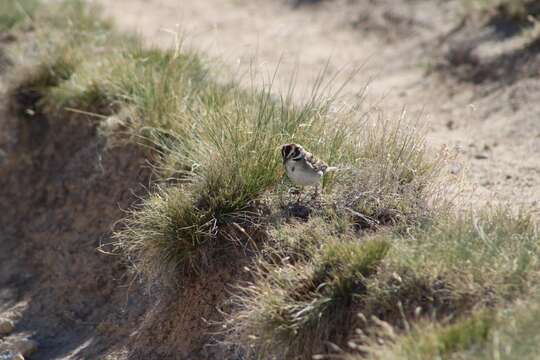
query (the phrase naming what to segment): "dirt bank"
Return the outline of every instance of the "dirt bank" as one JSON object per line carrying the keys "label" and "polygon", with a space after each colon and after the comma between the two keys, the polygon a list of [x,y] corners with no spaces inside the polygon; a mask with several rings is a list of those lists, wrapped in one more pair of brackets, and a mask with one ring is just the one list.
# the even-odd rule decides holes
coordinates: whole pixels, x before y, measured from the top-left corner
{"label": "dirt bank", "polygon": [[140,296],[136,287],[131,292],[122,259],[117,256],[107,256],[98,251],[99,244],[108,242],[114,223],[124,216],[124,211],[135,203],[146,191],[150,172],[140,148],[120,141],[116,145],[100,133],[97,121],[90,117],[68,114],[63,118],[51,118],[32,109],[35,100],[30,93],[18,94],[17,101],[3,92],[0,109],[0,229],[0,317],[12,320],[16,325],[14,333],[0,340],[0,350],[3,342],[29,338],[37,342],[37,348],[31,359],[74,358],[95,358],[102,353],[121,349],[138,320],[146,300]]}

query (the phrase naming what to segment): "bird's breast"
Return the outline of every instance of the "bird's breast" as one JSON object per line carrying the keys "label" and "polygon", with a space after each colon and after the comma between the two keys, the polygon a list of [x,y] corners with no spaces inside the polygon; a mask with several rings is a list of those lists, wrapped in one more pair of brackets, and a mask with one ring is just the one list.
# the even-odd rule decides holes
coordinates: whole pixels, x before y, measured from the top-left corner
{"label": "bird's breast", "polygon": [[285,166],[288,177],[295,183],[302,186],[306,186],[315,185],[319,183],[322,173],[315,171],[306,164],[300,161],[296,161],[290,160],[285,163]]}

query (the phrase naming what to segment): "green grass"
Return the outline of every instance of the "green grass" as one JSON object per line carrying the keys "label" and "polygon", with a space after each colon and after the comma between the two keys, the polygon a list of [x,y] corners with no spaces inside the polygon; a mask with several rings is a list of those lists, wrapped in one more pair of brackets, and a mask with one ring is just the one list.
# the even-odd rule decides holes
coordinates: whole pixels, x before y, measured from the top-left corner
{"label": "green grass", "polygon": [[397,336],[388,325],[382,326],[386,323],[380,322],[374,336],[366,341],[361,338],[352,343],[352,347],[368,356],[360,356],[354,355],[346,356],[346,360],[357,360],[363,358],[378,360],[403,359],[417,360],[440,359],[459,359],[470,358],[470,353],[483,347],[489,342],[492,328],[496,323],[495,315],[489,311],[481,311],[468,318],[449,325],[444,325],[428,322],[422,322],[415,324],[413,329],[407,335]]}
{"label": "green grass", "polygon": [[354,317],[354,296],[366,290],[366,279],[375,274],[379,265],[386,255],[390,246],[388,242],[381,240],[365,240],[360,242],[352,231],[341,232],[319,218],[303,224],[292,223],[275,230],[269,246],[262,251],[262,256],[253,269],[256,278],[253,282],[239,288],[235,300],[236,310],[227,321],[230,338],[250,349],[257,358],[267,358],[273,356],[280,358],[310,358],[312,354],[321,351],[325,341],[330,338],[342,341],[347,334],[350,327],[350,322]]}
{"label": "green grass", "polygon": [[[426,228],[406,236],[397,238],[382,265],[383,271],[369,283],[363,311],[366,315],[376,314],[395,327],[407,330],[411,321],[413,329],[401,337],[392,331],[383,332],[369,328],[370,336],[357,339],[355,347],[362,353],[368,352],[375,359],[493,358],[493,354],[497,353],[504,358],[511,358],[509,354],[522,352],[532,355],[531,342],[527,340],[521,346],[519,337],[513,334],[530,332],[530,336],[536,336],[529,322],[523,318],[524,311],[520,298],[526,299],[528,306],[537,309],[538,275],[540,270],[540,237],[536,223],[527,215],[522,213],[516,214],[496,209],[485,211],[479,215],[471,214],[440,219]],[[500,336],[506,336],[517,345],[506,348],[500,341]],[[386,339],[385,346],[376,341],[379,336]],[[533,297],[532,303],[527,299]],[[515,313],[514,308],[521,309]]]}
{"label": "green grass", "polygon": [[503,360],[520,359],[536,359],[538,356],[538,346],[540,339],[540,332],[538,326],[540,319],[540,303],[537,293],[522,301],[519,302],[508,309],[500,310],[497,317],[496,325],[491,327],[489,341],[474,353],[474,359],[490,359],[494,358]]}
{"label": "green grass", "polygon": [[430,283],[443,280],[446,287],[452,290],[453,297],[468,296],[481,298],[488,291],[501,299],[508,299],[537,285],[536,277],[540,268],[539,258],[540,254],[540,237],[535,222],[526,214],[512,214],[507,211],[497,209],[485,211],[485,213],[443,217],[436,220],[428,227],[411,232],[406,236],[401,235],[394,241],[394,245],[386,259],[389,271],[403,272],[405,277],[412,272],[418,278],[428,279]]}
{"label": "green grass", "polygon": [[4,32],[10,30],[16,25],[28,19],[36,9],[39,3],[38,0],[4,0],[0,5],[0,32]]}
{"label": "green grass", "polygon": [[497,359],[536,359],[538,355],[538,342],[540,338],[540,332],[537,325],[540,318],[540,305],[537,289],[524,299],[504,308],[478,311],[470,317],[461,319],[457,322],[444,324],[425,321],[421,321],[413,325],[409,332],[403,335],[398,335],[386,324],[380,322],[372,337],[360,336],[351,342],[353,350],[361,355],[349,355],[344,358],[348,360],[371,359],[375,360],[396,359],[402,359],[425,360],[438,358],[449,359],[474,359],[478,360]]}
{"label": "green grass", "polygon": [[[521,214],[516,215],[502,210],[492,210],[478,215],[471,213],[460,216],[447,214],[421,226],[411,229],[405,234],[401,231],[376,233],[359,242],[354,235],[322,220],[284,226],[274,230],[270,248],[263,251],[264,257],[255,269],[255,280],[242,288],[237,298],[238,309],[228,320],[230,336],[264,358],[270,353],[285,358],[308,358],[313,354],[328,351],[322,346],[329,337],[342,346],[354,325],[369,330],[377,323],[358,323],[353,320],[355,312],[362,312],[367,319],[376,316],[398,328],[402,328],[420,314],[422,319],[430,318],[429,326],[439,326],[438,321],[460,317],[485,307],[502,306],[537,288],[540,265],[540,236],[534,222],[527,215]],[[433,358],[435,352],[450,352],[481,341],[466,334],[470,331],[482,335],[483,321],[462,324],[445,328],[444,339],[426,339],[425,359]]]}

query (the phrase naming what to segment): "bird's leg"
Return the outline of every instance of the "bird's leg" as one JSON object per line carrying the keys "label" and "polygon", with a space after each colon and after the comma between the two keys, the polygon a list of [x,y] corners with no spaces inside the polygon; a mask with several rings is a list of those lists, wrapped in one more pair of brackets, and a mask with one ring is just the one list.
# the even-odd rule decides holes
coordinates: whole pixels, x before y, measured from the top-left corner
{"label": "bird's leg", "polygon": [[296,203],[297,203],[297,204],[301,202],[301,198],[303,190],[304,190],[303,187],[304,186],[301,186],[299,192],[298,190],[298,195]]}
{"label": "bird's leg", "polygon": [[293,188],[289,188],[288,193],[289,194],[297,195],[299,194],[299,190],[295,187],[291,187]]}
{"label": "bird's leg", "polygon": [[315,188],[312,198],[314,200],[318,198],[319,194],[319,185],[316,185]]}

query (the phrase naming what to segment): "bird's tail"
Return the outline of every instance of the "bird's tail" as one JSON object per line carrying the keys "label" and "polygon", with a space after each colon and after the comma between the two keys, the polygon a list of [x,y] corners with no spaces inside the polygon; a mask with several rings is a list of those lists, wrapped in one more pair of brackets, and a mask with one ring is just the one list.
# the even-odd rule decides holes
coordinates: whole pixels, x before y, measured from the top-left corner
{"label": "bird's tail", "polygon": [[330,166],[326,168],[324,172],[326,173],[329,172],[344,172],[342,171],[356,173],[360,170],[356,168],[348,166],[341,166],[337,167],[333,166]]}
{"label": "bird's tail", "polygon": [[330,166],[326,168],[325,171],[326,172],[333,172],[338,171],[341,169],[337,167],[332,167]]}

